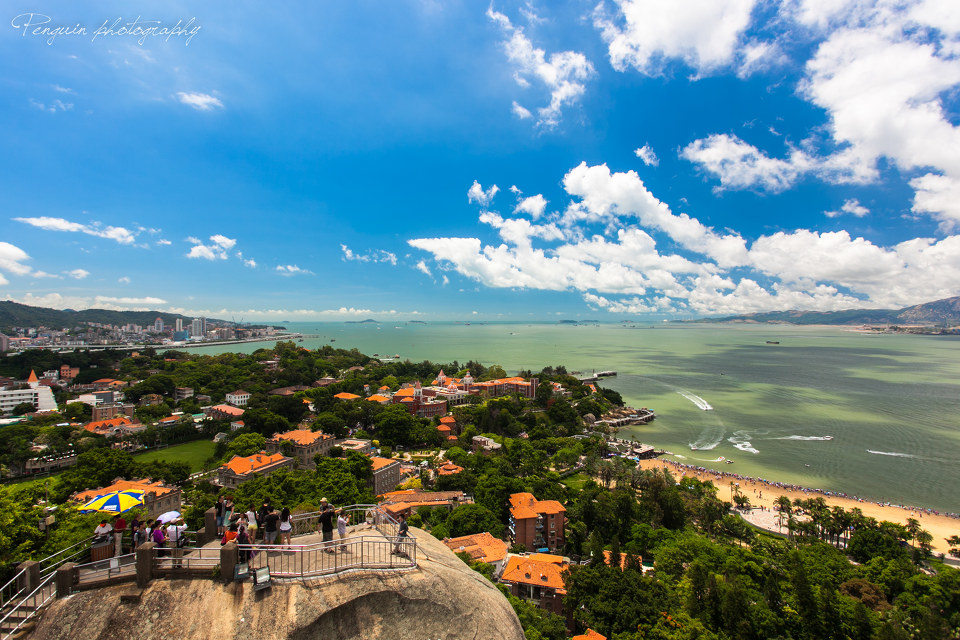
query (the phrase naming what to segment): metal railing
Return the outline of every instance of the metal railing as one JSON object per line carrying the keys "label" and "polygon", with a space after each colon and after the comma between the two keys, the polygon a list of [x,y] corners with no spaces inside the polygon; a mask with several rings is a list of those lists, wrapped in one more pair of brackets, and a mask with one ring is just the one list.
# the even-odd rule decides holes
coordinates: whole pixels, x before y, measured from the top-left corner
{"label": "metal railing", "polygon": [[[393,537],[397,535],[399,523],[394,517],[377,504],[358,504],[342,507],[342,512],[346,514],[348,519],[348,525],[353,527],[366,525],[370,528],[374,528],[387,537]],[[305,535],[318,530],[320,511],[292,515],[291,521],[293,526],[292,535]],[[334,517],[334,530],[336,530],[336,517]]]}
{"label": "metal railing", "polygon": [[11,606],[0,619],[0,639],[7,640],[13,636],[28,622],[34,618],[42,607],[55,597],[56,591],[54,582],[55,574],[49,574],[34,590]]}
{"label": "metal railing", "polygon": [[239,547],[240,561],[246,559],[250,571],[268,566],[271,577],[292,579],[317,577],[355,570],[397,570],[417,567],[417,539],[410,537],[385,537],[357,536],[329,542],[288,546],[243,545]]}
{"label": "metal railing", "polygon": [[159,572],[182,570],[191,571],[208,570],[212,572],[221,562],[221,551],[220,546],[214,547],[186,547],[178,549],[154,549],[154,565]]}
{"label": "metal railing", "polygon": [[75,569],[75,583],[82,584],[86,582],[94,582],[122,576],[133,576],[136,572],[136,553],[130,553],[105,559],[77,565]]}
{"label": "metal railing", "polygon": [[0,613],[4,612],[6,607],[9,602],[17,598],[24,590],[23,585],[26,578],[26,570],[21,570],[14,575],[9,581],[0,588]]}
{"label": "metal railing", "polygon": [[67,562],[73,562],[82,558],[89,553],[94,537],[90,537],[61,550],[38,561],[40,568],[41,577],[52,574],[58,567]]}

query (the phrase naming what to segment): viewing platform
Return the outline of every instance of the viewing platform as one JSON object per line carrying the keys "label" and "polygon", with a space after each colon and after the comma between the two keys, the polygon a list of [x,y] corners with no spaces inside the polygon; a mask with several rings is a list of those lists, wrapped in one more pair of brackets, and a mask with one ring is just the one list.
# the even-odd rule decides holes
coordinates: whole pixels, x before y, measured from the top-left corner
{"label": "viewing platform", "polygon": [[345,539],[341,540],[334,531],[334,541],[324,542],[317,528],[319,512],[294,515],[291,545],[239,544],[233,541],[221,546],[214,519],[208,516],[205,531],[191,532],[187,546],[166,548],[147,541],[129,553],[87,562],[95,548],[87,540],[42,560],[22,563],[13,579],[0,588],[0,640],[19,637],[36,623],[44,608],[56,600],[79,592],[106,588],[123,583],[135,583],[141,590],[158,578],[211,580],[232,583],[253,582],[255,590],[272,584],[333,577],[350,572],[391,573],[418,569],[418,540],[412,536],[397,536],[399,523],[377,505],[352,505],[343,509],[349,520]]}

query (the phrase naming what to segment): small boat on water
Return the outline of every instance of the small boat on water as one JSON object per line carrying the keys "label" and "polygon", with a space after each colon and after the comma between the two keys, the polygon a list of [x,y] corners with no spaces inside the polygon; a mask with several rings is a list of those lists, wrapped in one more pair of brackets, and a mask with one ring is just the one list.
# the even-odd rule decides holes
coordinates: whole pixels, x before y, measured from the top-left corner
{"label": "small boat on water", "polygon": [[617,376],[617,372],[615,371],[601,371],[596,374],[597,376],[602,377],[612,377]]}
{"label": "small boat on water", "polygon": [[731,459],[726,459],[723,461],[727,464],[732,464],[735,462]]}
{"label": "small boat on water", "polygon": [[775,341],[770,340],[766,341],[766,344],[777,345],[781,344],[780,343],[779,341]]}

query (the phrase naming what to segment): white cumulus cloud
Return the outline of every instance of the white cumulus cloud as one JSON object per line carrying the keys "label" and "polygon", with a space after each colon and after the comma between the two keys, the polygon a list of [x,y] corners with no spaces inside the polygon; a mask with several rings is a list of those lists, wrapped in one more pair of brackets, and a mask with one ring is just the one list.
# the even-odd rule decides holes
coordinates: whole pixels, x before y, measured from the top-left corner
{"label": "white cumulus cloud", "polygon": [[197,92],[179,92],[175,95],[180,102],[197,110],[202,111],[210,111],[216,109],[223,108],[223,103],[216,97],[209,94]]}
{"label": "white cumulus cloud", "polygon": [[[553,127],[559,124],[563,108],[579,100],[585,91],[585,81],[595,73],[592,65],[582,53],[568,50],[547,55],[544,49],[537,48],[526,35],[522,27],[513,25],[505,14],[496,11],[490,6],[486,15],[500,27],[506,37],[503,47],[508,59],[515,67],[515,79],[522,88],[529,88],[531,78],[540,82],[550,93],[550,103],[537,110],[537,124],[544,127]],[[532,116],[531,112],[514,101],[512,107],[514,114],[522,119]]]}
{"label": "white cumulus cloud", "polygon": [[121,244],[129,245],[135,243],[136,233],[124,227],[116,226],[105,226],[98,222],[86,224],[70,221],[63,218],[42,216],[38,217],[15,217],[13,220],[38,228],[46,230],[64,232],[78,232],[97,237],[113,240]]}
{"label": "white cumulus cloud", "polygon": [[467,192],[468,198],[468,202],[474,202],[484,206],[488,206],[499,190],[499,187],[495,184],[484,190],[478,181],[475,180]]}

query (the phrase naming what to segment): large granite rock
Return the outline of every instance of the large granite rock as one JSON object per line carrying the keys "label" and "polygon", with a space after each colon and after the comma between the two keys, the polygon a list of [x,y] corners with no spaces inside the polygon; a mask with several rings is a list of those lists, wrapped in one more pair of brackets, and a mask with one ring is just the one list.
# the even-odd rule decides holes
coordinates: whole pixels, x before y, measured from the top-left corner
{"label": "large granite rock", "polygon": [[524,635],[516,615],[503,595],[480,575],[472,571],[442,544],[425,532],[410,529],[418,539],[420,568],[402,573],[359,572],[303,582],[275,583],[271,589],[255,593],[250,583],[225,585],[208,579],[180,580],[154,580],[146,590],[138,590],[132,583],[79,593],[51,604],[30,637],[36,640],[84,639],[124,640],[254,640],[432,640],[491,639],[524,640]]}

